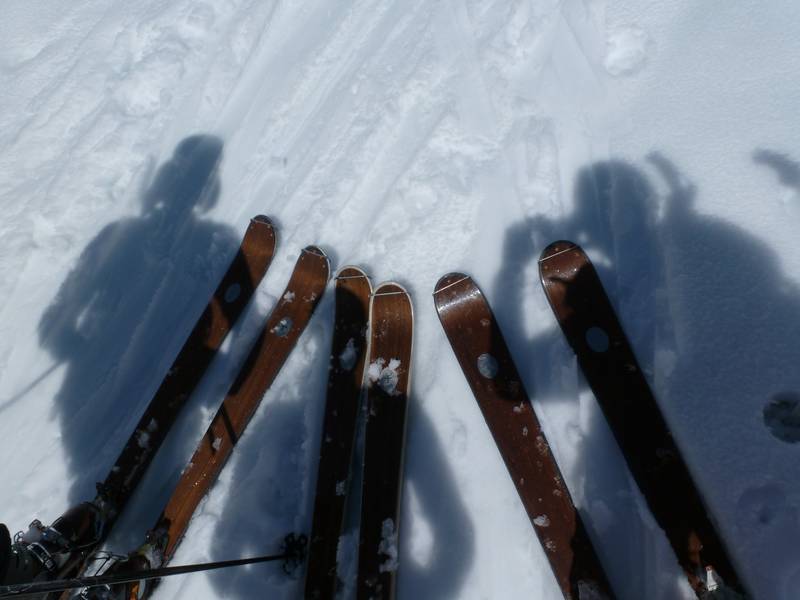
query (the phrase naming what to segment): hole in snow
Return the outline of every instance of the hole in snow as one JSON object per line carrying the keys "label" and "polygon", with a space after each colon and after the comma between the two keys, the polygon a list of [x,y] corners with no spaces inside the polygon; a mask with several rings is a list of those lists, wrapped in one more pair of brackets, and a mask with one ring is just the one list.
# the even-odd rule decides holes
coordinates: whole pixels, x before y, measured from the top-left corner
{"label": "hole in snow", "polygon": [[591,350],[597,353],[602,353],[607,351],[609,347],[609,338],[606,332],[601,327],[593,326],[588,329],[585,335],[585,339]]}
{"label": "hole in snow", "polygon": [[241,293],[241,287],[238,283],[234,283],[227,288],[224,294],[224,301],[227,303],[231,303],[238,299]]}
{"label": "hole in snow", "polygon": [[763,415],[765,424],[774,437],[788,443],[795,443],[800,442],[800,394],[793,392],[782,392],[773,397],[764,408]]}

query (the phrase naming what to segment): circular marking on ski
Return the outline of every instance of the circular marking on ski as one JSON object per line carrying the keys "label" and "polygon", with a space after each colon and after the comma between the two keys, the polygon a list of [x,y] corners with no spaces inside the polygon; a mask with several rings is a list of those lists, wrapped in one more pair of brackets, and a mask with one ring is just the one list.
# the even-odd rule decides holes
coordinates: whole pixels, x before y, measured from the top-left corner
{"label": "circular marking on ski", "polygon": [[477,360],[477,366],[480,373],[484,378],[491,379],[495,378],[499,370],[499,366],[497,361],[492,355],[485,353],[479,356]]}
{"label": "circular marking on ski", "polygon": [[594,326],[587,329],[585,336],[586,342],[592,351],[598,353],[604,353],[609,349],[610,343],[608,335],[601,327]]}
{"label": "circular marking on ski", "polygon": [[240,297],[241,293],[241,287],[239,283],[234,283],[228,287],[225,291],[224,296],[224,301],[229,304],[235,301]]}

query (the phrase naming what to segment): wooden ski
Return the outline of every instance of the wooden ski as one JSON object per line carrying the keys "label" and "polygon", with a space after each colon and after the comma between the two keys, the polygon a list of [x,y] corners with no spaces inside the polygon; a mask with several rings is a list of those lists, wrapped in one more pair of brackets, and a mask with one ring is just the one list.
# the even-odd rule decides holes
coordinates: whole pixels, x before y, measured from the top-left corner
{"label": "wooden ski", "polygon": [[367,330],[370,298],[372,290],[368,277],[358,267],[345,267],[337,274],[335,286],[335,314],[327,394],[321,440],[315,500],[305,583],[305,598],[321,600],[333,600],[337,586],[337,550],[343,527],[345,504],[350,481],[350,469],[361,404],[362,388],[367,345]]}
{"label": "wooden ski", "polygon": [[724,545],[709,516],[687,466],[639,366],[632,349],[591,261],[578,245],[567,241],[557,241],[543,251],[539,263],[541,281],[551,307],[566,337],[624,455],[627,463],[655,519],[664,530],[693,589],[700,596],[721,587],[717,574],[721,577],[726,587],[742,594],[743,587]]}
{"label": "wooden ski", "polygon": [[573,502],[492,311],[480,289],[469,276],[461,273],[452,273],[442,277],[435,287],[434,301],[442,326],[503,459],[565,599],[574,600],[585,597],[614,598],[606,576]]}
{"label": "wooden ski", "polygon": [[[55,576],[62,578],[74,577],[85,570],[85,562],[105,540],[138,484],[184,405],[202,378],[225,338],[247,305],[272,261],[276,244],[276,232],[272,223],[267,217],[260,215],[252,219],[235,256],[208,303],[154,395],[105,480],[98,484],[98,494],[92,503],[96,508],[95,512],[103,514],[103,522],[94,528],[98,535],[92,544],[83,546],[68,558]],[[82,513],[91,504],[85,503],[64,514]]]}
{"label": "wooden ski", "polygon": [[411,300],[406,290],[396,283],[383,283],[374,292],[370,308],[370,337],[367,373],[367,407],[358,567],[357,596],[358,600],[394,600],[396,592],[396,576],[399,558],[398,549],[399,518],[404,459],[404,450],[413,335],[413,313]]}
{"label": "wooden ski", "polygon": [[[258,406],[310,319],[324,292],[329,275],[329,262],[327,257],[318,247],[308,246],[301,253],[287,287],[269,316],[259,337],[178,482],[162,513],[142,546],[130,554],[127,561],[117,563],[113,572],[123,572],[160,568],[168,564],[184,535],[194,512],[201,500],[213,485]],[[134,592],[139,600],[150,597],[157,581],[150,584],[135,584],[124,593]]]}

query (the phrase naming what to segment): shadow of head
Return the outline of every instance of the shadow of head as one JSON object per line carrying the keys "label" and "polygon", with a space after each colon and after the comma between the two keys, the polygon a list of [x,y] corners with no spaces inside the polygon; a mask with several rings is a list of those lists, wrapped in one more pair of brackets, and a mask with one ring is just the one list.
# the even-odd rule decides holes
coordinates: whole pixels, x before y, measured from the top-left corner
{"label": "shadow of head", "polygon": [[584,168],[579,171],[576,179],[575,200],[575,220],[579,227],[583,227],[590,237],[600,234],[608,234],[613,231],[616,235],[649,229],[655,217],[656,202],[654,190],[640,170],[622,161],[604,161]]}
{"label": "shadow of head", "polygon": [[179,143],[170,159],[160,167],[152,184],[144,195],[142,209],[145,216],[161,213],[166,213],[175,216],[192,212],[205,213],[214,207],[219,197],[220,185],[218,169],[223,153],[223,141],[214,135],[200,134],[186,138]]}

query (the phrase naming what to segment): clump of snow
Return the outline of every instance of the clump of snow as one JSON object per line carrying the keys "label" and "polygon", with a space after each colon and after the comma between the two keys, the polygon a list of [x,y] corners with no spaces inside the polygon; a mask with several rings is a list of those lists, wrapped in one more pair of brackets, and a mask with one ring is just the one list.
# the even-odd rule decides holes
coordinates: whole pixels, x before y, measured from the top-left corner
{"label": "clump of snow", "polygon": [[543,514],[535,517],[533,521],[536,526],[541,527],[548,527],[550,524],[550,520],[548,516]]}
{"label": "clump of snow", "polygon": [[291,303],[294,299],[295,297],[295,293],[287,290],[285,294],[283,296],[283,300],[287,302],[287,303]]}
{"label": "clump of snow", "polygon": [[149,447],[150,435],[149,433],[143,430],[138,430],[136,438],[138,446],[143,449],[147,449]]}
{"label": "clump of snow", "polygon": [[292,323],[292,319],[288,317],[284,317],[269,331],[280,337],[285,337],[291,331]]}
{"label": "clump of snow", "polygon": [[338,357],[340,367],[346,371],[351,371],[355,366],[358,354],[358,350],[355,344],[355,340],[350,337],[344,349]]}
{"label": "clump of snow", "polygon": [[397,532],[393,520],[390,518],[383,521],[381,529],[381,540],[378,550],[380,554],[386,557],[384,561],[379,567],[379,572],[392,572],[397,570],[398,566],[398,561]]}
{"label": "clump of snow", "polygon": [[578,583],[578,596],[577,600],[608,600],[608,598],[605,594],[601,592],[597,583],[593,581],[581,580]]}
{"label": "clump of snow", "polygon": [[212,448],[216,451],[218,451],[221,446],[222,442],[222,438],[220,437],[216,437],[213,442],[212,444]]}
{"label": "clump of snow", "polygon": [[369,365],[367,372],[370,381],[377,384],[386,394],[392,396],[397,394],[397,386],[399,379],[399,369],[401,365],[401,361],[394,358],[390,359],[387,366],[385,358],[378,358]]}
{"label": "clump of snow", "polygon": [[346,480],[343,480],[336,483],[336,487],[335,492],[337,496],[345,496],[346,492]]}
{"label": "clump of snow", "polygon": [[633,74],[641,68],[647,59],[649,42],[649,38],[643,30],[637,27],[627,27],[613,31],[608,35],[607,44],[607,50],[604,65],[607,71],[612,75],[617,76]]}

